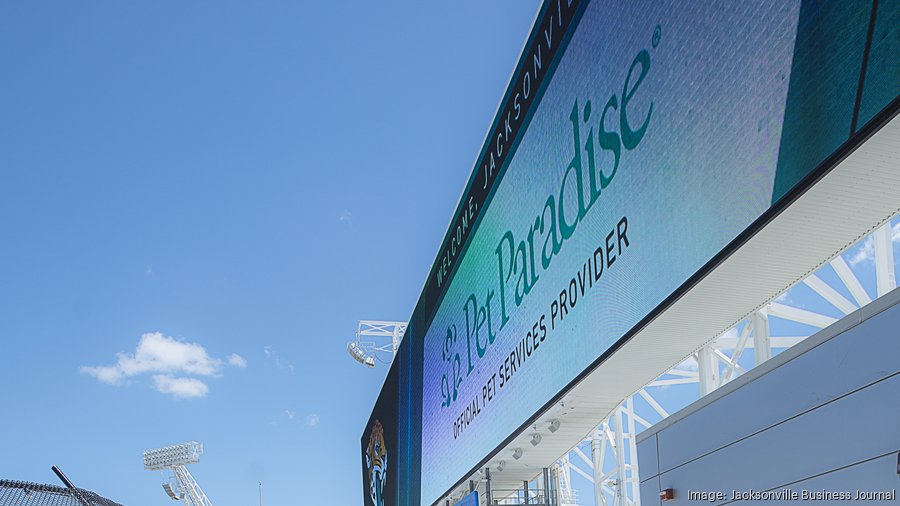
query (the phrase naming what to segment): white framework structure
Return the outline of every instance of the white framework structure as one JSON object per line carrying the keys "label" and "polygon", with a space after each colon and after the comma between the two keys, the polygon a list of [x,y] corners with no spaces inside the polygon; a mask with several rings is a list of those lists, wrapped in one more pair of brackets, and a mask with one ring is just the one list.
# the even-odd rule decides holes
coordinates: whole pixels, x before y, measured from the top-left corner
{"label": "white framework structure", "polygon": [[198,463],[203,450],[202,444],[193,441],[147,451],[143,453],[144,469],[149,470],[171,470],[174,478],[174,486],[170,483],[164,483],[162,487],[171,499],[183,501],[186,506],[212,506],[212,504],[188,470],[186,466],[193,463]]}
{"label": "white framework structure", "polygon": [[[593,485],[593,506],[637,506],[641,502],[636,441],[637,434],[669,416],[670,412],[661,403],[666,389],[675,385],[698,384],[693,401],[711,392],[772,357],[773,351],[778,352],[795,345],[810,335],[772,336],[770,328],[770,319],[778,319],[821,330],[839,318],[791,305],[789,292],[798,286],[805,286],[844,316],[873,301],[852,267],[841,255],[837,255],[824,267],[811,274],[779,297],[691,355],[688,359],[628,397],[580,443],[560,458],[555,465],[558,487],[559,506],[579,506],[576,490],[572,483],[573,472]],[[876,299],[896,288],[893,242],[900,239],[900,220],[892,228],[890,220],[849,249],[859,248],[874,262]],[[741,365],[741,357],[749,351],[753,358],[751,366],[746,359]],[[837,281],[828,282],[822,271],[832,270],[827,277]],[[849,298],[841,293],[849,293]]]}
{"label": "white framework structure", "polygon": [[[369,367],[374,367],[377,361],[390,364],[398,349],[408,324],[407,322],[366,320],[359,320],[356,335],[356,340],[349,342],[347,349],[349,354],[357,361]],[[390,359],[386,360],[380,357],[386,353],[390,354]]]}

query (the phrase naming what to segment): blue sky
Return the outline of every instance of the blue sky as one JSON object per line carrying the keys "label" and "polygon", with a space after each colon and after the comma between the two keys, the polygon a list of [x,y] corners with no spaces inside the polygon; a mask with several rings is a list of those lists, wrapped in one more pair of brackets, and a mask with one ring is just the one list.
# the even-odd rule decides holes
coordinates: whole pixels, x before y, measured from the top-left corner
{"label": "blue sky", "polygon": [[146,449],[196,438],[207,450],[193,472],[216,505],[254,504],[261,479],[266,504],[359,504],[360,498],[359,439],[386,369],[367,370],[351,360],[344,349],[360,318],[406,320],[413,306],[538,7],[537,0],[438,4],[407,2],[58,2],[33,1],[0,4],[0,234],[0,384],[2,391],[0,478],[55,482],[49,466],[58,464],[76,484],[131,506],[163,503],[162,474],[142,470],[141,453]]}
{"label": "blue sky", "polygon": [[[192,470],[216,506],[256,504],[258,480],[265,482],[265,505],[361,503],[359,439],[387,369],[367,370],[351,360],[344,349],[360,318],[405,320],[410,314],[539,4],[534,0],[452,3],[222,2],[30,2],[0,3],[0,345],[0,386],[2,390],[0,478],[56,483],[49,466],[58,464],[75,483],[130,506],[166,503],[160,474],[142,470],[143,450],[196,438],[206,446],[203,461]],[[844,255],[874,296],[871,252],[863,243]],[[791,292],[789,303],[838,317],[839,313],[801,286]],[[783,322],[773,325],[773,333],[796,335],[813,331]],[[693,400],[694,392],[672,392],[673,408]],[[579,484],[582,499],[590,496],[590,486]]]}

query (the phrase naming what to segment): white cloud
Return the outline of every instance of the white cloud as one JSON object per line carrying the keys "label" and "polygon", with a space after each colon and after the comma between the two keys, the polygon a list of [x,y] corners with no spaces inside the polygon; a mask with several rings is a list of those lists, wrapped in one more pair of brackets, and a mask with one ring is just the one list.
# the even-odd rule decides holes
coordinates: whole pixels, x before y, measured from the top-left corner
{"label": "white cloud", "polygon": [[295,411],[286,408],[282,413],[268,423],[271,426],[278,426],[283,423],[286,425],[292,425],[296,423],[301,423],[307,428],[313,430],[317,428],[320,423],[320,417],[316,414],[310,414],[305,417],[305,419]]}
{"label": "white cloud", "polygon": [[[82,366],[79,371],[94,377],[104,384],[121,385],[125,379],[144,374],[153,374],[154,383],[158,391],[183,398],[201,397],[208,392],[208,386],[201,381],[190,377],[174,377],[174,375],[217,377],[224,365],[223,360],[211,356],[202,345],[175,339],[158,332],[142,334],[134,353],[119,352],[115,363],[110,365],[90,366]],[[246,359],[233,353],[228,359],[229,364],[239,367],[246,367]]]}
{"label": "white cloud", "polygon": [[854,254],[848,260],[851,266],[855,266],[860,263],[870,261],[874,259],[874,242],[872,237],[870,236],[859,246]]}
{"label": "white cloud", "polygon": [[353,217],[352,213],[348,210],[344,209],[340,214],[338,218],[338,221],[347,226],[353,226]]}
{"label": "white cloud", "polygon": [[241,368],[247,368],[247,360],[243,357],[233,352],[228,359],[228,363],[233,366]]}
{"label": "white cloud", "polygon": [[271,346],[265,346],[263,349],[264,353],[268,359],[270,359],[275,363],[276,367],[279,371],[284,372],[290,374],[294,374],[295,370],[294,366],[291,364],[283,361],[279,355],[275,352]]}
{"label": "white cloud", "polygon": [[210,356],[204,347],[196,343],[183,342],[157,332],[143,334],[134,354],[119,352],[115,365],[90,367],[86,366],[81,368],[82,372],[89,374],[106,383],[117,384],[124,378],[146,373],[183,373],[207,376],[213,376],[221,369],[222,361]]}
{"label": "white cloud", "polygon": [[[862,244],[858,246],[854,254],[850,255],[848,260],[852,267],[864,262],[869,262],[874,260],[875,253],[873,236],[869,236]],[[900,221],[891,226],[891,238],[892,242],[900,242]]]}
{"label": "white cloud", "polygon": [[154,375],[153,378],[156,389],[161,393],[167,394],[171,394],[178,398],[195,398],[205,396],[208,392],[208,385],[197,379],[184,377],[178,378],[174,378],[168,375]]}
{"label": "white cloud", "polygon": [[699,365],[695,358],[691,356],[686,359],[681,363],[677,367],[678,369],[686,371],[699,371]]}
{"label": "white cloud", "polygon": [[120,370],[115,366],[98,366],[94,367],[86,366],[82,366],[80,370],[84,373],[94,376],[101,382],[109,384],[119,384],[123,376]]}

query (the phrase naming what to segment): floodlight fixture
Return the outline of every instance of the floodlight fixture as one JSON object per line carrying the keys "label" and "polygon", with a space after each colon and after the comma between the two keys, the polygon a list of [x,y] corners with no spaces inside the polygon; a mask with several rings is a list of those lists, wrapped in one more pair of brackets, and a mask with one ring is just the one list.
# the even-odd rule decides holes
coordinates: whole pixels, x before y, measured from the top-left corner
{"label": "floodlight fixture", "polygon": [[530,442],[535,447],[541,442],[542,438],[541,434],[540,433],[536,433],[534,434],[533,434],[531,439]]}
{"label": "floodlight fixture", "polygon": [[506,464],[506,461],[501,459],[496,467],[496,468],[498,472],[502,472]]}
{"label": "floodlight fixture", "polygon": [[559,419],[554,419],[550,421],[550,423],[548,429],[551,433],[555,433],[560,427],[561,423]]}
{"label": "floodlight fixture", "polygon": [[515,448],[513,452],[513,458],[517,460],[521,458],[523,454],[523,452],[522,448]]}
{"label": "floodlight fixture", "polygon": [[173,488],[170,483],[164,483],[162,486],[167,495],[172,499],[177,501],[183,499]]}
{"label": "floodlight fixture", "polygon": [[374,367],[375,363],[375,358],[372,356],[370,356],[363,351],[358,342],[354,341],[348,342],[347,350],[350,355],[357,361],[364,365],[370,367]]}
{"label": "floodlight fixture", "polygon": [[199,463],[203,449],[201,444],[195,441],[183,443],[147,451],[143,453],[144,467],[147,470],[161,470],[195,463]]}

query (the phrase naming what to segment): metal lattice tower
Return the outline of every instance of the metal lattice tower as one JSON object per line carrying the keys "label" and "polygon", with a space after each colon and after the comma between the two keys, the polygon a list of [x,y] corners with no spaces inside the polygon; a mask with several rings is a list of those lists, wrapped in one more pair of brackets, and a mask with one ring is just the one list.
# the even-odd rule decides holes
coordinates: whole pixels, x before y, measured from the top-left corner
{"label": "metal lattice tower", "polygon": [[202,490],[199,485],[187,469],[187,464],[198,463],[203,450],[202,444],[194,441],[147,451],[143,453],[144,468],[148,470],[171,470],[174,478],[174,486],[170,483],[164,483],[163,488],[170,498],[183,501],[186,506],[212,506],[211,502]]}

